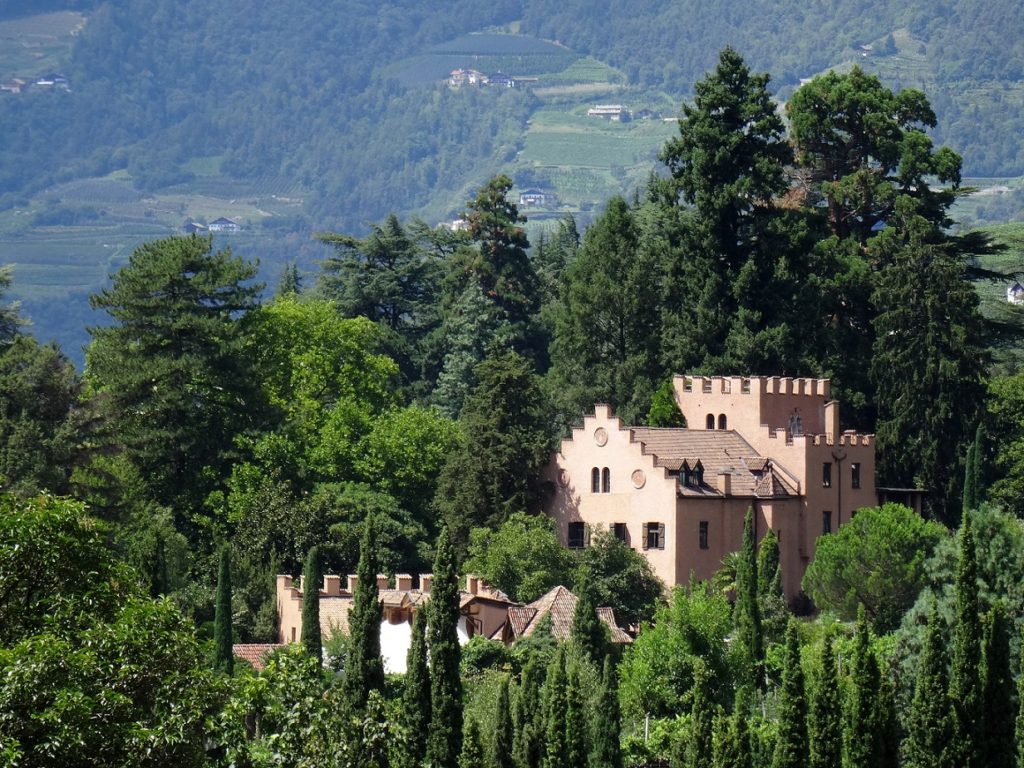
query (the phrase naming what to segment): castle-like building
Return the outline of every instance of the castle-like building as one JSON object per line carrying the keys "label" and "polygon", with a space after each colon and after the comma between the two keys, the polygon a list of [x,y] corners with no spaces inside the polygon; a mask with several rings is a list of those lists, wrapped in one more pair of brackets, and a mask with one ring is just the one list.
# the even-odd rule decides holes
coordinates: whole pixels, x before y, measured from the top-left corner
{"label": "castle-like building", "polygon": [[675,376],[673,383],[676,400],[686,421],[687,428],[629,427],[616,418],[608,405],[598,405],[561,445],[544,472],[552,493],[546,505],[564,544],[572,549],[586,547],[592,530],[605,529],[646,556],[656,574],[669,586],[709,577],[721,567],[724,556],[740,548],[746,511],[752,509],[759,540],[771,528],[779,538],[783,587],[790,600],[799,594],[802,575],[814,554],[816,539],[847,522],[858,508],[876,505],[874,436],[840,429],[839,403],[831,399],[828,379],[764,377]]}

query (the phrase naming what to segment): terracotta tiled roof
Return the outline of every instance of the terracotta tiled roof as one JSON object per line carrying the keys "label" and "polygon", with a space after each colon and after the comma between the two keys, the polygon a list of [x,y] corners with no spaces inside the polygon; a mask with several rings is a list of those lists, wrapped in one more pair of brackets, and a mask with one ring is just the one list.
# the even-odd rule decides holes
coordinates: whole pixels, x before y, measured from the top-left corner
{"label": "terracotta tiled roof", "polygon": [[[570,636],[578,598],[564,586],[559,585],[527,606],[509,608],[508,623],[512,631],[513,639],[531,636],[546,616],[551,616],[551,635],[559,640],[567,640]],[[596,609],[598,618],[608,626],[612,642],[619,643],[632,643],[632,638],[616,625],[613,609],[606,607]]]}
{"label": "terracotta tiled roof", "polygon": [[234,656],[247,662],[257,671],[262,671],[265,667],[268,656],[278,649],[284,647],[282,644],[234,644],[232,648]]}
{"label": "terracotta tiled roof", "polygon": [[795,495],[795,490],[771,469],[771,462],[760,454],[734,430],[695,430],[683,428],[662,428],[630,427],[632,440],[643,444],[644,453],[654,457],[655,466],[677,471],[685,460],[691,468],[699,460],[703,468],[703,484],[698,487],[680,485],[679,491],[682,496],[721,496],[717,485],[719,473],[731,474],[731,494],[735,496],[773,497]]}

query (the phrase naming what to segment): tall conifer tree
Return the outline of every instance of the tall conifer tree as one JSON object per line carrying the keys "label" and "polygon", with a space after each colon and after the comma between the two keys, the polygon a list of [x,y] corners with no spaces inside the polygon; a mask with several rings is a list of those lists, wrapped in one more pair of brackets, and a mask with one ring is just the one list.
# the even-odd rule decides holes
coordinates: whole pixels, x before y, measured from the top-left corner
{"label": "tall conifer tree", "polygon": [[514,723],[516,729],[514,754],[516,768],[541,768],[543,757],[544,724],[538,664],[536,658],[531,658],[526,664],[523,670],[516,700]]}
{"label": "tall conifer tree", "polygon": [[230,550],[225,546],[220,553],[215,609],[215,625],[214,629],[215,647],[215,668],[233,675],[234,659],[232,645],[232,615],[231,611],[232,593],[230,558]]}
{"label": "tall conifer tree", "polygon": [[559,647],[548,669],[544,690],[545,728],[544,753],[543,768],[576,768],[567,761],[568,747],[566,736],[567,708],[567,682],[566,663],[564,647]]}
{"label": "tall conifer tree", "polygon": [[514,768],[514,731],[509,696],[509,677],[504,677],[500,684],[496,708],[496,714],[495,733],[491,763],[492,768]]}
{"label": "tall conifer tree", "polygon": [[840,768],[842,757],[842,727],[840,690],[835,661],[832,634],[827,634],[824,639],[821,655],[821,669],[816,690],[812,700],[811,713],[808,724],[809,748],[809,768]]}
{"label": "tall conifer tree", "polygon": [[909,768],[951,768],[955,765],[951,742],[952,732],[952,716],[948,694],[948,680],[946,644],[942,621],[934,605],[930,617],[923,650],[920,659],[912,707],[907,722],[907,737],[904,745],[905,765]]}
{"label": "tall conifer tree", "polygon": [[357,710],[364,708],[370,690],[382,690],[384,685],[384,674],[380,643],[380,629],[382,613],[377,584],[378,559],[376,533],[376,521],[373,515],[368,515],[364,522],[364,527],[360,545],[360,556],[357,568],[357,580],[353,596],[352,607],[349,613],[349,644],[345,678],[345,688],[350,706]]}
{"label": "tall conifer tree", "polygon": [[786,633],[786,640],[782,682],[779,698],[778,734],[771,768],[806,768],[808,761],[807,705],[803,673],[800,656],[799,640],[795,620],[790,619]]}
{"label": "tall conifer tree", "polygon": [[425,633],[428,604],[419,608],[414,617],[411,640],[407,656],[407,669],[404,684],[402,700],[403,722],[407,732],[407,748],[410,766],[419,766],[426,755],[427,740],[431,718],[431,687]]}
{"label": "tall conifer tree", "polygon": [[982,631],[979,613],[978,576],[975,544],[970,515],[964,515],[959,537],[960,549],[955,585],[956,589],[956,618],[950,679],[950,692],[954,713],[955,743],[959,752],[956,763],[962,768],[982,768],[980,751],[984,722],[984,703],[981,697],[981,647]]}
{"label": "tall conifer tree", "polygon": [[601,695],[594,730],[594,743],[590,761],[591,768],[622,768],[623,764],[620,744],[621,718],[618,696],[618,673],[611,655],[606,655],[604,662]]}
{"label": "tall conifer tree", "polygon": [[322,641],[319,610],[321,575],[319,552],[318,547],[313,547],[308,552],[304,569],[302,587],[303,592],[302,613],[302,643],[307,652],[315,659],[322,660]]}
{"label": "tall conifer tree", "polygon": [[431,664],[431,695],[432,715],[428,745],[428,761],[436,768],[455,768],[461,749],[463,714],[460,669],[460,649],[457,633],[459,614],[459,593],[454,548],[447,528],[442,528],[438,541],[434,565],[429,614],[428,641]]}
{"label": "tall conifer tree", "polygon": [[982,739],[980,752],[984,755],[986,768],[1014,768],[1015,760],[1014,725],[1016,714],[1015,690],[1010,665],[1010,647],[1008,622],[1002,602],[997,601],[987,617],[983,655],[982,698],[985,707]]}
{"label": "tall conifer tree", "polygon": [[849,691],[845,709],[844,740],[844,768],[877,768],[880,763],[878,736],[875,730],[877,705],[880,683],[880,673],[876,657],[871,647],[869,630],[863,607],[859,607],[856,630],[854,658]]}
{"label": "tall conifer tree", "polygon": [[789,616],[782,584],[780,554],[778,537],[770,528],[762,539],[758,548],[758,597],[763,629],[766,640],[773,642],[783,642]]}
{"label": "tall conifer tree", "polygon": [[568,666],[567,675],[566,700],[566,753],[567,765],[575,767],[586,768],[588,760],[588,716],[581,688],[579,662],[575,660]]}
{"label": "tall conifer tree", "polygon": [[571,632],[571,638],[590,661],[597,663],[604,658],[608,645],[609,640],[607,627],[598,617],[592,594],[592,589],[585,583],[580,590],[574,614]]}
{"label": "tall conifer tree", "polygon": [[466,723],[462,743],[462,747],[457,761],[458,768],[484,768],[484,756],[479,727],[475,719],[470,718]]}
{"label": "tall conifer tree", "polygon": [[686,759],[685,764],[687,768],[712,768],[713,750],[713,729],[715,714],[715,706],[712,699],[710,671],[704,661],[698,657],[695,662],[692,693],[690,730],[687,738],[685,751]]}
{"label": "tall conifer tree", "polygon": [[736,584],[736,599],[733,616],[735,642],[741,650],[747,670],[748,682],[758,687],[762,684],[760,671],[763,658],[763,641],[761,617],[758,598],[758,576],[756,535],[754,525],[753,511],[749,508],[744,523],[744,532],[737,565]]}

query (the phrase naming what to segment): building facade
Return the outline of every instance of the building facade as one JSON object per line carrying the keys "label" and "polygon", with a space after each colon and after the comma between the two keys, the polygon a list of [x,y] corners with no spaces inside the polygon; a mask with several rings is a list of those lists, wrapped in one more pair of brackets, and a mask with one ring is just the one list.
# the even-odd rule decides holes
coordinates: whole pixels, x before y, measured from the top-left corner
{"label": "building facade", "polygon": [[795,598],[818,537],[846,523],[857,509],[876,504],[874,436],[840,430],[839,404],[831,399],[829,380],[800,378],[676,376],[673,381],[676,399],[688,428],[626,427],[606,405],[597,405],[548,463],[545,476],[551,493],[546,506],[566,547],[587,547],[589,531],[604,528],[646,556],[656,574],[669,586],[711,577],[727,554],[740,548],[746,511],[753,510],[758,540],[771,528],[779,538],[783,586],[789,600]]}

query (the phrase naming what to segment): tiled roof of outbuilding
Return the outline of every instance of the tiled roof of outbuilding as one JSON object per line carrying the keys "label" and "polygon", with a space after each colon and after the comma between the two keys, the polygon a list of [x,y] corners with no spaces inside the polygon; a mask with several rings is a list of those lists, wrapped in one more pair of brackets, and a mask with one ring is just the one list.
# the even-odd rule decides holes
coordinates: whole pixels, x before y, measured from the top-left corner
{"label": "tiled roof of outbuilding", "polygon": [[[514,638],[527,637],[533,634],[546,615],[551,617],[551,635],[559,640],[567,640],[570,636],[578,598],[566,587],[559,585],[527,606],[509,608],[508,621]],[[632,643],[632,638],[616,625],[613,609],[607,607],[597,608],[598,618],[607,625],[613,643]]]}
{"label": "tiled roof of outbuilding", "polygon": [[267,657],[275,651],[286,646],[279,644],[233,644],[232,649],[234,656],[247,662],[257,671],[262,671],[266,665]]}

